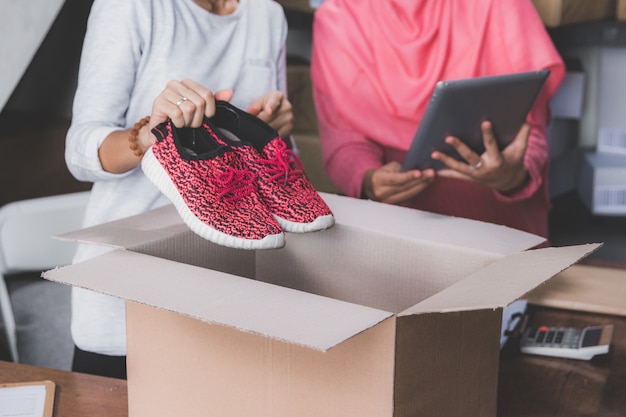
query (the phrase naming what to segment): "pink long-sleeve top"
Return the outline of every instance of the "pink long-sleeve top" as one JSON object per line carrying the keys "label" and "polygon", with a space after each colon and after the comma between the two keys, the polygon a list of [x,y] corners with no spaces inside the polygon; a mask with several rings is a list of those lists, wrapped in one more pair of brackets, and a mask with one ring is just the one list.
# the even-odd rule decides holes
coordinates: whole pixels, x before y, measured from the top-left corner
{"label": "pink long-sleeve top", "polygon": [[437,81],[550,68],[551,74],[528,117],[531,133],[524,161],[530,179],[513,193],[506,195],[472,182],[438,177],[428,188],[409,203],[411,208],[505,225],[542,236],[548,237],[548,213],[550,205],[548,192],[549,154],[547,139],[547,126],[550,119],[549,102],[564,76],[564,66],[530,0],[419,0],[408,2],[400,0],[326,0],[316,12],[311,70],[325,170],[333,182],[349,196],[361,197],[364,173],[392,161],[402,162]]}

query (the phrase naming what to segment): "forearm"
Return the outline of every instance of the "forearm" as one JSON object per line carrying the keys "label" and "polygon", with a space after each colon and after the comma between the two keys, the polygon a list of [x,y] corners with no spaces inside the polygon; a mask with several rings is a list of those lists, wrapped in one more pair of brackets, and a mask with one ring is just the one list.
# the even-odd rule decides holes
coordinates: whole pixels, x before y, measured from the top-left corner
{"label": "forearm", "polygon": [[153,138],[146,120],[142,124],[139,120],[132,129],[122,130],[115,131],[108,135],[98,150],[98,156],[103,169],[107,172],[115,174],[121,174],[136,168],[139,164],[143,155],[152,144]]}
{"label": "forearm", "polygon": [[496,197],[503,201],[520,201],[530,198],[538,192],[542,192],[544,188],[544,184],[548,177],[549,149],[547,135],[547,125],[549,121],[549,108],[545,97],[540,97],[536,105],[531,112],[528,119],[531,129],[526,152],[524,158],[525,178],[522,178],[517,186],[505,193],[496,193]]}
{"label": "forearm", "polygon": [[[140,17],[136,9],[138,3],[119,0],[95,2],[89,21],[89,29],[85,37],[79,71],[79,81],[73,104],[72,125],[69,130],[66,141],[66,162],[71,173],[79,180],[92,182],[114,180],[137,164],[137,156],[133,162],[133,151],[129,148],[128,137],[129,129],[134,121],[126,121],[129,111],[129,98],[135,86],[137,68],[141,52],[135,47],[139,42],[138,28],[144,25],[130,25]],[[150,107],[146,107],[142,115],[149,114]],[[109,140],[110,136],[114,138],[120,134],[120,139]]]}
{"label": "forearm", "polygon": [[359,198],[362,194],[363,181],[367,171],[371,169],[378,168],[382,165],[383,153],[381,148],[363,135],[351,129],[341,121],[328,99],[317,90],[314,96],[316,106],[324,169],[329,178],[347,195]]}
{"label": "forearm", "polygon": [[345,139],[348,135],[344,132],[334,132],[333,136],[327,132],[323,133],[320,130],[320,138],[325,134],[326,139],[322,139],[322,144],[324,164],[324,169],[329,177],[343,192],[352,197],[361,198],[363,195],[365,181],[368,181],[368,172],[372,171],[381,167],[382,163],[382,155],[377,148],[363,137],[358,137],[364,142],[360,145],[353,141],[338,147],[331,153],[324,150],[324,140],[328,141],[330,137]]}

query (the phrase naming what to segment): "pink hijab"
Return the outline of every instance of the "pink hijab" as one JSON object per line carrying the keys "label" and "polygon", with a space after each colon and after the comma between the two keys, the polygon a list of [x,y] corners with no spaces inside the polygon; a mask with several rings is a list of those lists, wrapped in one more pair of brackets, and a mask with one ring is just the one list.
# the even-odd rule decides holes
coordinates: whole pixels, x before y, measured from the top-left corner
{"label": "pink hijab", "polygon": [[[535,70],[549,68],[553,70],[544,91],[551,98],[561,81],[564,71],[561,58],[554,48],[530,0],[326,0],[315,14],[314,39],[316,45],[312,58],[312,79],[316,89],[330,97],[341,118],[356,130],[385,146],[401,150],[407,150],[414,132],[421,118],[436,82],[441,80]],[[333,53],[320,53],[326,44],[330,45]]]}

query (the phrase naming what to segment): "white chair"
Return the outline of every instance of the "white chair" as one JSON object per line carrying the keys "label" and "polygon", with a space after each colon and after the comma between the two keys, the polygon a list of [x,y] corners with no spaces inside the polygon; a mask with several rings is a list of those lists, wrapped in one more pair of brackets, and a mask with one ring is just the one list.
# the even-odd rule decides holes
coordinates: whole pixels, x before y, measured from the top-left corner
{"label": "white chair", "polygon": [[22,272],[36,272],[70,264],[76,248],[74,244],[53,239],[52,236],[78,229],[81,227],[89,193],[85,191],[12,202],[0,207],[0,308],[12,361],[18,362],[19,358],[17,346],[16,325],[11,302],[5,280],[7,274]]}

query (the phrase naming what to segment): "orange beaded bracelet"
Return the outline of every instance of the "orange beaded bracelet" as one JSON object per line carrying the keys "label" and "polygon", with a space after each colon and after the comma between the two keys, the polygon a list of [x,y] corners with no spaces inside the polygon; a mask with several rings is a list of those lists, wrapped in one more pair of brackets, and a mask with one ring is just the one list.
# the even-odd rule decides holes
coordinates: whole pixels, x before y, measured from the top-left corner
{"label": "orange beaded bracelet", "polygon": [[143,151],[139,149],[137,142],[138,135],[141,128],[148,124],[150,120],[150,116],[146,116],[134,125],[133,129],[131,129],[128,140],[129,140],[129,144],[130,148],[137,157],[142,158],[144,153]]}

